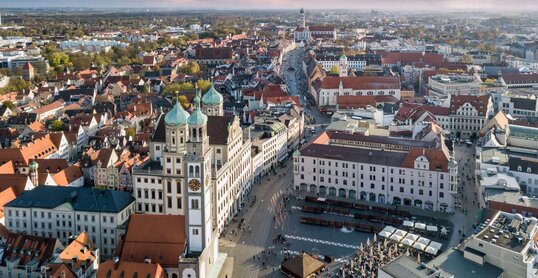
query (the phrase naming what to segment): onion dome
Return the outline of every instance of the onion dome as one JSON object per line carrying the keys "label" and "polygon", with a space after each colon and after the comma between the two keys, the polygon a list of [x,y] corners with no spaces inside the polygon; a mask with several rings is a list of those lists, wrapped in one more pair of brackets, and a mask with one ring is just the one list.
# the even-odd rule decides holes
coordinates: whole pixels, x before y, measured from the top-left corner
{"label": "onion dome", "polygon": [[203,105],[212,106],[221,105],[223,102],[223,97],[214,87],[213,83],[211,83],[211,86],[209,90],[202,98],[202,103]]}
{"label": "onion dome", "polygon": [[171,126],[183,125],[187,124],[188,118],[189,120],[190,114],[186,111],[185,111],[179,101],[176,101],[176,103],[171,111],[168,112],[165,116],[165,121],[166,125],[173,125]]}
{"label": "onion dome", "polygon": [[187,121],[189,126],[201,126],[206,124],[208,119],[206,115],[202,113],[202,112],[200,108],[200,103],[199,90],[193,100],[194,104],[194,110],[190,116]]}

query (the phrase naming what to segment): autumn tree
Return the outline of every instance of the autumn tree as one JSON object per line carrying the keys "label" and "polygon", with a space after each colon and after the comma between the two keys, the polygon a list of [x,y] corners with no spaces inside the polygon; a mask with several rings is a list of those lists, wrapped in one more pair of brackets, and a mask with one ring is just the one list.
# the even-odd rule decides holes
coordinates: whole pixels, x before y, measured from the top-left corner
{"label": "autumn tree", "polygon": [[55,131],[60,131],[64,129],[65,127],[65,123],[62,121],[58,119],[52,122],[50,126],[50,130]]}

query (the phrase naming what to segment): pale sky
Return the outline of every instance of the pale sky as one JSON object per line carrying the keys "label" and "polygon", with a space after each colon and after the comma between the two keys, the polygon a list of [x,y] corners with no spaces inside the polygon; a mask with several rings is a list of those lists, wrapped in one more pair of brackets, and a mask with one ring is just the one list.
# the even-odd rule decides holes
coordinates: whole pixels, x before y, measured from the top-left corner
{"label": "pale sky", "polygon": [[181,8],[185,9],[192,8],[201,8],[208,7],[221,9],[296,9],[303,7],[306,9],[361,9],[366,10],[373,9],[396,10],[435,10],[439,11],[454,10],[483,10],[492,11],[515,10],[538,10],[538,0],[329,0],[331,1],[323,0],[0,0],[0,7],[89,7],[104,8],[108,7],[115,8]]}

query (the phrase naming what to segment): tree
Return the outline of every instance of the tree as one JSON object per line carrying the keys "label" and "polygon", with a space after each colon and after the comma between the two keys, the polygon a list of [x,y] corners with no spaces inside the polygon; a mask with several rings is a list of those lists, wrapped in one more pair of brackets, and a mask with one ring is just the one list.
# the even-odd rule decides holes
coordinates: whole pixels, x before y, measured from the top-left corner
{"label": "tree", "polygon": [[190,82],[186,82],[182,83],[172,83],[165,86],[164,90],[164,94],[166,95],[170,95],[175,93],[176,92],[181,92],[190,91],[194,89],[194,85]]}
{"label": "tree", "polygon": [[60,131],[64,129],[65,127],[65,123],[62,121],[58,119],[56,120],[55,120],[51,123],[50,128],[53,131]]}
{"label": "tree", "polygon": [[16,107],[14,103],[11,101],[7,100],[3,102],[2,106],[4,107],[12,110],[13,109]]}
{"label": "tree", "polygon": [[135,129],[133,128],[127,128],[126,131],[126,136],[130,137],[134,137],[135,133]]}
{"label": "tree", "polygon": [[341,74],[340,73],[340,70],[338,66],[337,65],[333,65],[335,66],[331,67],[330,72],[330,74],[337,75]]}
{"label": "tree", "polygon": [[184,95],[179,95],[178,98],[179,103],[181,103],[181,104],[184,108],[188,108],[190,104],[186,96]]}
{"label": "tree", "polygon": [[190,62],[180,67],[179,70],[180,72],[188,74],[196,74],[200,72],[201,70],[200,66],[197,62],[193,61],[194,62]]}
{"label": "tree", "polygon": [[209,80],[199,79],[196,83],[197,87],[201,90],[202,94],[207,92],[210,89],[211,83]]}
{"label": "tree", "polygon": [[68,55],[66,53],[62,52],[55,52],[51,54],[49,62],[52,67],[57,67],[61,65],[65,65],[69,63],[70,59]]}

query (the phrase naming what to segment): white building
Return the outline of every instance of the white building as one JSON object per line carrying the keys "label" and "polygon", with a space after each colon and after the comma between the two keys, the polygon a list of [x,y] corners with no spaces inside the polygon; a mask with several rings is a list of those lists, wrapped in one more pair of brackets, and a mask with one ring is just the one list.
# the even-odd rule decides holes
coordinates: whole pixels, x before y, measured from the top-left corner
{"label": "white building", "polygon": [[538,94],[538,90],[529,88],[528,89],[523,88],[519,89],[513,89],[508,91],[501,95],[499,103],[499,108],[506,114],[511,116],[515,118],[524,117],[534,117],[538,116],[538,104],[536,98]]}
{"label": "white building", "polygon": [[311,143],[294,154],[294,188],[318,196],[331,196],[408,206],[437,211],[454,212],[454,195],[457,191],[457,163],[448,153],[444,146],[438,142],[422,142],[377,136],[367,136],[359,134],[352,134],[325,132]]}
{"label": "white building", "polygon": [[288,136],[287,127],[281,122],[278,119],[269,117],[260,117],[256,119],[255,128],[251,131],[252,141],[252,145],[257,148],[260,153],[262,154],[263,164],[261,171],[262,175],[264,175],[275,170],[278,165],[288,156]]}
{"label": "white building", "polygon": [[480,96],[468,95],[455,95],[451,97],[449,115],[451,122],[450,132],[451,137],[462,138],[476,138],[479,134],[480,130],[484,127],[488,120],[492,117],[494,112],[492,103],[489,96],[485,95]]}
{"label": "white building", "polygon": [[[204,182],[210,184],[212,191],[211,199],[213,212],[211,220],[219,233],[233,216],[240,210],[243,199],[250,189],[252,177],[251,156],[251,141],[243,135],[238,116],[223,116],[222,97],[213,87],[202,98],[202,108],[208,142],[207,157],[209,163]],[[188,211],[187,188],[187,143],[200,131],[189,128],[188,120],[192,117],[177,103],[169,113],[160,117],[150,145],[150,155],[152,162],[139,169],[135,169],[133,175],[134,194],[137,200],[137,212],[160,214],[187,215]]]}
{"label": "white building", "polygon": [[64,244],[68,245],[69,237],[76,236],[85,230],[91,237],[92,241],[101,250],[101,254],[105,257],[111,257],[113,253],[120,235],[116,230],[127,221],[129,217],[135,210],[135,199],[127,192],[93,189],[95,188],[79,187],[40,186],[21,195],[5,205],[5,217],[6,227],[11,231],[25,233],[38,236],[54,237]]}
{"label": "white building", "polygon": [[474,94],[478,94],[480,91],[480,84],[474,80],[474,76],[462,75],[436,75],[429,77],[428,81],[429,91],[429,96],[444,97],[449,95]]}
{"label": "white building", "polygon": [[399,100],[401,95],[401,89],[399,77],[358,76],[360,77],[327,77],[323,79],[320,90],[317,93],[316,98],[320,107],[329,106],[335,106],[337,103],[337,97],[340,96],[384,96],[382,95],[392,96]]}

